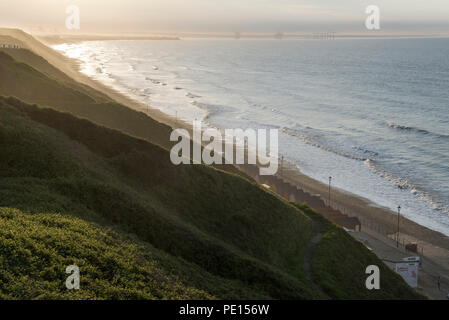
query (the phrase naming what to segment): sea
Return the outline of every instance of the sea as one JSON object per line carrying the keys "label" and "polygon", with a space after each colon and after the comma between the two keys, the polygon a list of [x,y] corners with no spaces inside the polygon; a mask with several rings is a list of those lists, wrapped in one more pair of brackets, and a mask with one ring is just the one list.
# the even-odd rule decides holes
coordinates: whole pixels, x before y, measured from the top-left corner
{"label": "sea", "polygon": [[401,206],[401,214],[418,223],[449,236],[449,38],[359,38],[326,40],[214,39],[209,38],[155,41],[133,40],[93,41],[58,45],[53,48],[80,62],[81,71],[90,77],[169,115],[190,122],[197,118],[216,128],[254,128],[279,129],[279,152],[301,172],[323,183],[331,176],[333,186],[370,200],[375,204],[396,211],[397,206]]}

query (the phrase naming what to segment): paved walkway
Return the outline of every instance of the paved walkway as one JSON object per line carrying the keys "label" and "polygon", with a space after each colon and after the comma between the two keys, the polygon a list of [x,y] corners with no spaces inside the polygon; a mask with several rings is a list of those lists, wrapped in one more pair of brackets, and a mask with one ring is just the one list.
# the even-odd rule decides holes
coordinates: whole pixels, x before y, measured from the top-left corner
{"label": "paved walkway", "polygon": [[[439,265],[424,257],[421,257],[422,261],[418,274],[418,291],[429,297],[431,299],[446,300],[449,293],[449,270]],[[380,258],[384,260],[389,260],[396,261],[406,257],[415,256],[416,254],[410,252],[406,252],[401,248],[397,248],[393,240],[387,239],[383,241],[365,232],[351,232],[350,234],[368,247]],[[439,275],[441,278],[440,290],[438,290],[437,281]],[[393,269],[393,263],[386,261],[383,262]]]}

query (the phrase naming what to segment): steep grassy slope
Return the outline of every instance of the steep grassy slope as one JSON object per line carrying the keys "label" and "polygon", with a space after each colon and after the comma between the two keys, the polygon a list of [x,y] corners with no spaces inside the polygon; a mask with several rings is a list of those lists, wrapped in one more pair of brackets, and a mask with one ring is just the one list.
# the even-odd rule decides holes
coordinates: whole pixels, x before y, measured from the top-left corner
{"label": "steep grassy slope", "polygon": [[[28,65],[46,76],[55,80],[60,84],[62,84],[74,90],[90,96],[98,103],[113,102],[110,98],[94,89],[82,84],[75,81],[65,74],[50,64],[44,59],[40,56],[35,54],[29,50],[25,49],[14,49],[2,48],[1,50],[14,59],[14,60],[22,62]],[[2,37],[0,35],[0,42],[2,41]]]}
{"label": "steep grassy slope", "polygon": [[310,220],[299,211],[262,190],[254,184],[239,177],[206,166],[171,166],[166,150],[115,131],[51,110],[28,106],[14,99],[1,99],[0,116],[0,143],[2,150],[0,161],[0,207],[17,208],[27,214],[61,214],[75,216],[121,233],[130,234],[173,257],[196,264],[205,274],[231,281],[234,285],[225,287],[196,283],[196,288],[216,297],[315,298],[321,296],[312,290],[302,275],[301,250],[311,236]]}
{"label": "steep grassy slope", "polygon": [[[185,284],[180,278],[183,274],[177,275],[167,273],[170,268],[189,271],[189,277],[196,275],[199,270],[193,265],[174,259],[146,244],[131,240],[111,230],[102,228],[73,217],[56,214],[27,214],[15,209],[0,208],[0,299],[93,299],[97,298],[118,299],[209,299],[214,297],[205,292]],[[64,272],[67,265],[77,264],[81,269],[81,289],[74,291],[67,290],[64,284],[67,276]],[[213,277],[206,277],[196,281],[206,281],[217,282]]]}
{"label": "steep grassy slope", "polygon": [[[73,81],[68,80],[66,76],[51,66],[47,62],[26,49],[0,49],[0,95],[15,96],[26,102],[49,106],[57,110],[71,113],[77,117],[84,118],[99,124],[122,131],[131,135],[142,138],[165,147],[170,145],[169,136],[170,128],[150,118],[143,113],[137,112],[110,100],[100,93],[92,89],[88,89],[84,86]],[[15,60],[11,55],[15,56],[19,60]]]}

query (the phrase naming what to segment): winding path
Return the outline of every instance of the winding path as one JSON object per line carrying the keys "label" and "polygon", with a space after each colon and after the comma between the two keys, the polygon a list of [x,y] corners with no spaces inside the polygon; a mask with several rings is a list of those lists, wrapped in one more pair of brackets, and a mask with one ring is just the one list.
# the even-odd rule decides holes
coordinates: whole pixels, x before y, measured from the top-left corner
{"label": "winding path", "polygon": [[321,240],[323,236],[321,223],[313,219],[314,230],[317,230],[317,232],[304,249],[302,257],[303,263],[304,272],[306,277],[317,291],[320,292],[325,299],[331,299],[314,280],[312,274],[311,270],[311,266],[316,247]]}

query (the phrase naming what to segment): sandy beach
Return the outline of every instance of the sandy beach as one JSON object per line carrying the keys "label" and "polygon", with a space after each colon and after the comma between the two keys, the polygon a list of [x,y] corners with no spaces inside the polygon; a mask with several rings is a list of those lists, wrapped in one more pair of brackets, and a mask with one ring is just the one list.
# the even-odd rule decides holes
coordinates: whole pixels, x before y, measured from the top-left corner
{"label": "sandy beach", "polygon": [[[109,40],[116,38],[94,37],[84,37],[80,36],[67,38],[61,37],[56,38],[46,36],[39,39],[46,44],[41,43],[30,36],[19,31],[6,29],[0,29],[0,36],[7,37],[12,37],[19,40],[22,47],[31,50],[45,59],[51,64],[77,81],[94,88],[120,103],[136,110],[147,113],[150,117],[173,128],[178,128],[182,127],[191,130],[191,125],[128,97],[99,82],[94,80],[79,72],[79,66],[77,61],[66,57],[45,45],[52,45],[58,42],[71,41]],[[361,221],[362,227],[361,238],[368,237],[381,241],[384,245],[373,246],[374,252],[382,259],[392,258],[385,250],[385,245],[396,253],[392,239],[396,236],[397,220],[397,214],[387,208],[380,207],[368,200],[338,189],[332,188],[331,193],[331,207],[350,217],[357,217]],[[419,284],[429,296],[430,289],[434,284],[431,279],[432,275],[439,274],[449,285],[449,237],[418,224],[402,216],[400,223],[400,239],[402,247],[397,249],[403,253],[403,244],[415,242],[418,244],[418,253],[433,263],[427,279]],[[286,165],[277,175],[279,182],[295,186],[299,190],[324,202],[328,207],[328,186],[313,179],[303,174],[291,165]],[[163,40],[163,38],[149,37],[130,37],[130,39]],[[432,298],[442,298],[436,294],[432,294]],[[295,199],[302,203],[302,199]],[[313,209],[320,210],[319,206]],[[416,255],[412,253],[408,255]]]}

